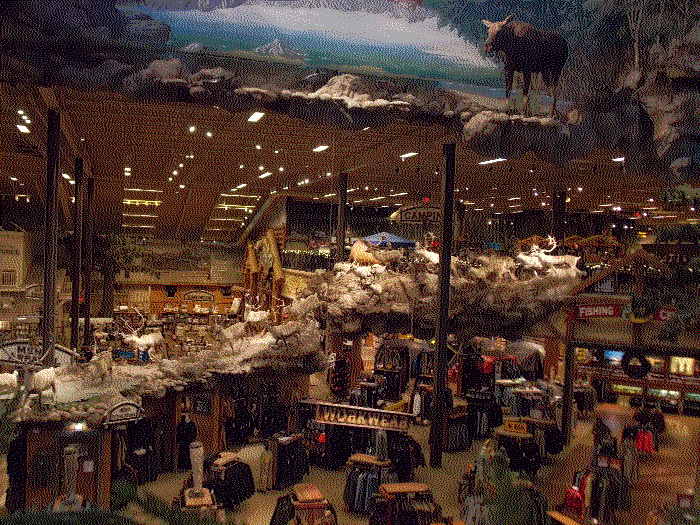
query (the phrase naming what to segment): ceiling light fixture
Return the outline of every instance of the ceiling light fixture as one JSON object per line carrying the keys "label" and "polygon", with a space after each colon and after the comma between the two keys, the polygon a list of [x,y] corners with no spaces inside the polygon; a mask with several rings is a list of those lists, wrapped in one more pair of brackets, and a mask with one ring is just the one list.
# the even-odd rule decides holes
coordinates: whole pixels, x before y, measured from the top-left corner
{"label": "ceiling light fixture", "polygon": [[27,126],[18,124],[17,127],[20,132],[25,133],[30,133],[30,131],[28,127]]}
{"label": "ceiling light fixture", "polygon": [[73,180],[69,180],[68,182],[70,183],[68,184],[75,185],[75,181]]}
{"label": "ceiling light fixture", "polygon": [[20,109],[21,110],[19,110],[16,112],[20,115],[23,115],[24,113],[24,111]]}
{"label": "ceiling light fixture", "polygon": [[615,157],[611,159],[614,162],[623,162],[625,161],[625,157]]}
{"label": "ceiling light fixture", "polygon": [[240,166],[239,164],[239,169],[243,169],[244,167],[244,166],[242,163]]}
{"label": "ceiling light fixture", "polygon": [[521,200],[521,197],[510,197],[512,198],[508,198],[508,202],[509,201]]}
{"label": "ceiling light fixture", "polygon": [[370,198],[369,201],[375,201],[385,199],[385,197],[383,196],[377,196],[379,197]]}
{"label": "ceiling light fixture", "polygon": [[268,171],[264,173],[260,175],[259,174],[259,179],[263,179],[269,177],[272,173]]}
{"label": "ceiling light fixture", "polygon": [[247,187],[247,184],[246,183],[242,183],[237,186],[237,189],[241,189]]}
{"label": "ceiling light fixture", "polygon": [[70,180],[71,176],[66,173],[62,173],[62,177],[67,180]]}
{"label": "ceiling light fixture", "polygon": [[366,131],[370,129],[369,125],[368,127],[363,128],[363,130],[361,131]]}
{"label": "ceiling light fixture", "polygon": [[279,170],[281,172],[285,171],[284,170],[284,167],[280,167]]}
{"label": "ceiling light fixture", "polygon": [[172,174],[176,176],[178,175],[178,170],[173,170]]}
{"label": "ceiling light fixture", "polygon": [[196,131],[196,127],[194,125],[189,127],[189,131],[190,133],[194,133]]}
{"label": "ceiling light fixture", "polygon": [[259,122],[260,120],[265,114],[264,112],[260,112],[256,111],[257,112],[252,113],[248,120],[248,122]]}
{"label": "ceiling light fixture", "polygon": [[315,148],[313,148],[313,151],[316,152],[321,152],[327,149],[328,149],[329,146],[325,145],[320,145]]}
{"label": "ceiling light fixture", "polygon": [[324,194],[324,198],[327,198],[332,197],[338,195],[335,193],[330,193],[325,195]]}
{"label": "ceiling light fixture", "polygon": [[492,159],[484,161],[477,163],[480,165],[487,165],[495,163],[507,161],[507,159],[505,158],[494,158],[496,159]]}
{"label": "ceiling light fixture", "polygon": [[261,148],[260,144],[256,144],[255,148],[258,150],[262,149]]}
{"label": "ceiling light fixture", "polygon": [[171,182],[173,181],[173,177],[172,176],[168,178],[168,181]]}
{"label": "ceiling light fixture", "polygon": [[474,208],[474,211],[482,211],[485,209],[481,208]]}
{"label": "ceiling light fixture", "polygon": [[279,150],[275,150],[274,153],[277,154],[279,153]]}
{"label": "ceiling light fixture", "polygon": [[183,168],[184,166],[183,162],[182,164],[181,162],[179,165],[180,168]]}
{"label": "ceiling light fixture", "polygon": [[11,182],[12,181],[15,181],[15,183],[18,179],[15,177],[10,177]]}
{"label": "ceiling light fixture", "polygon": [[180,189],[184,189],[185,187],[185,185],[181,184],[179,186]]}
{"label": "ceiling light fixture", "polygon": [[206,131],[206,135],[208,138],[212,138],[213,135],[212,132],[208,131],[207,133]]}
{"label": "ceiling light fixture", "polygon": [[409,152],[400,156],[400,158],[404,159],[409,158],[418,154],[417,152]]}

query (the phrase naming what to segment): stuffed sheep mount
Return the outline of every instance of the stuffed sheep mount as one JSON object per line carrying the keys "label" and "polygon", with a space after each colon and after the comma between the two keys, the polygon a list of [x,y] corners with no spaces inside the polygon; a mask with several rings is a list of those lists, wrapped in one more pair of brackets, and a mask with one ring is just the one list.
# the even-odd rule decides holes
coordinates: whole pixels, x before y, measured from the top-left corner
{"label": "stuffed sheep mount", "polygon": [[[360,240],[351,249],[350,262],[336,264],[332,272],[317,271],[316,276],[310,280],[303,299],[288,309],[292,313],[300,304],[304,310],[313,309],[342,332],[377,331],[377,322],[386,322],[387,318],[400,316],[436,320],[438,305],[439,254],[426,250],[417,243],[415,252],[408,256],[401,250],[380,250]],[[465,259],[453,257],[450,264],[450,280],[451,290],[450,313],[451,318],[488,314],[500,317],[504,324],[515,324],[537,320],[565,297],[573,287],[580,283],[587,273],[579,257],[569,255],[555,256],[556,241],[549,237],[550,247],[545,249],[536,246],[513,257],[494,255],[471,255]]]}

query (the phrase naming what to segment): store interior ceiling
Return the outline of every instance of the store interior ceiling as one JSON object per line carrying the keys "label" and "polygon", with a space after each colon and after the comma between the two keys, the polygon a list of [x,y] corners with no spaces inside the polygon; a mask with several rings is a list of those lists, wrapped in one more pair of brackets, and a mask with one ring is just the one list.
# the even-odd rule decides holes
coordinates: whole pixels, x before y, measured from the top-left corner
{"label": "store interior ceiling", "polygon": [[[49,107],[60,109],[62,134],[58,196],[59,206],[67,220],[70,216],[74,182],[74,158],[85,158],[85,176],[94,176],[98,231],[152,236],[160,239],[203,240],[227,243],[242,242],[250,229],[251,219],[267,200],[287,195],[301,199],[337,202],[336,174],[348,172],[348,205],[396,208],[414,202],[439,202],[443,161],[442,145],[449,137],[444,125],[396,120],[384,127],[354,131],[320,126],[264,110],[233,114],[220,107],[129,100],[117,94],[31,86],[18,86],[2,83],[0,195],[43,200],[46,165],[46,115]],[[635,216],[641,224],[670,224],[698,220],[696,210],[664,212],[656,201],[662,186],[653,172],[641,179],[626,173],[620,152],[603,150],[559,168],[540,162],[533,154],[515,159],[491,159],[478,156],[457,141],[455,194],[468,213],[505,214],[527,209],[551,209],[551,194],[556,182],[567,189],[567,210]]]}

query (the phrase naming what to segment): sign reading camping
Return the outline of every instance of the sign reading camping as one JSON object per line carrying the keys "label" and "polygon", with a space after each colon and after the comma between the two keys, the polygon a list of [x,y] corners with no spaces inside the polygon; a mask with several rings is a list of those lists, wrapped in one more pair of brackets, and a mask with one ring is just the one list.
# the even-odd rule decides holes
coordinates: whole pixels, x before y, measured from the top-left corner
{"label": "sign reading camping", "polygon": [[402,224],[409,224],[420,225],[428,223],[442,223],[442,213],[441,208],[418,205],[414,206],[410,206],[399,210],[394,214],[391,217]]}
{"label": "sign reading camping", "polygon": [[316,421],[320,423],[351,426],[368,428],[401,431],[407,431],[413,418],[410,414],[402,412],[393,412],[354,406],[332,404],[331,403],[316,403]]}

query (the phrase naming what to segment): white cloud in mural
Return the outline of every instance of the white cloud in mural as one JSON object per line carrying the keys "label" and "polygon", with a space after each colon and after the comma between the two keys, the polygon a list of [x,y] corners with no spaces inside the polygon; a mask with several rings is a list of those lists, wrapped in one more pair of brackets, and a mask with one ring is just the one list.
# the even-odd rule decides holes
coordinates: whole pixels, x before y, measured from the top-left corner
{"label": "white cloud in mural", "polygon": [[327,8],[308,9],[302,8],[291,8],[278,4],[273,6],[259,5],[242,5],[233,9],[221,9],[208,13],[209,17],[222,18],[229,22],[279,29],[289,32],[310,33],[344,41],[380,45],[394,45],[418,48],[424,52],[467,63],[473,66],[494,69],[495,65],[491,60],[482,56],[476,46],[460,38],[453,32],[446,28],[437,28],[437,18],[429,18],[423,21],[412,23],[405,19],[393,17],[382,13],[377,14],[364,11],[339,11]]}

